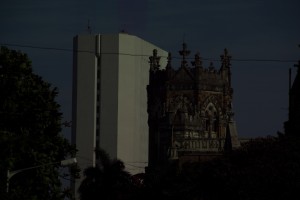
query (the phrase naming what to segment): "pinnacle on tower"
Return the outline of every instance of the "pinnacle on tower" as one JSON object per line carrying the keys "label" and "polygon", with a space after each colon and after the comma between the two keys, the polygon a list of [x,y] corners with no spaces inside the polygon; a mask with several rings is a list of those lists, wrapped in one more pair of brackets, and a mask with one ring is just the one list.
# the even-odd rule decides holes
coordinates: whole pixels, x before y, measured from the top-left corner
{"label": "pinnacle on tower", "polygon": [[191,62],[193,66],[198,67],[202,67],[202,61],[200,55],[200,54],[198,51],[195,55],[195,60]]}
{"label": "pinnacle on tower", "polygon": [[221,58],[222,64],[222,68],[229,68],[231,65],[230,61],[232,57],[228,54],[228,51],[225,47],[224,52],[224,54],[220,56]]}
{"label": "pinnacle on tower", "polygon": [[179,54],[182,56],[182,60],[181,65],[182,67],[186,66],[187,63],[186,58],[190,53],[190,50],[187,50],[187,46],[186,43],[183,43],[182,45],[182,49],[180,52],[179,50]]}
{"label": "pinnacle on tower", "polygon": [[171,68],[171,63],[172,57],[171,52],[168,53],[167,62],[167,68]]}
{"label": "pinnacle on tower", "polygon": [[159,56],[157,56],[157,51],[155,48],[153,51],[153,56],[150,56],[149,58],[150,62],[149,60],[150,65],[150,69],[151,71],[155,71],[159,69],[160,65],[159,62],[161,57]]}

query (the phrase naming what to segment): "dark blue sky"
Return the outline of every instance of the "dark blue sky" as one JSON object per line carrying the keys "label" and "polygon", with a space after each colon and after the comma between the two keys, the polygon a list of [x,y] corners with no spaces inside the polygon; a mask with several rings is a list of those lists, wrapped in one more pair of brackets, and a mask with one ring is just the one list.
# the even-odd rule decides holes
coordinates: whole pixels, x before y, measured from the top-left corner
{"label": "dark blue sky", "polygon": [[[293,76],[296,72],[293,66],[300,57],[300,48],[297,47],[300,42],[300,0],[254,0],[250,1],[242,0],[188,0],[184,1],[174,0],[170,1],[152,0],[71,0],[57,1],[12,0],[0,2],[0,43],[68,49],[72,49],[72,38],[78,34],[87,33],[88,20],[92,29],[92,33],[117,33],[123,29],[130,34],[140,37],[172,53],[173,57],[179,57],[178,52],[184,39],[191,51],[191,59],[198,50],[202,57],[206,59],[203,64],[208,67],[210,60],[214,62],[215,67],[220,67],[218,60],[226,47],[234,59],[251,59],[247,61],[232,60],[232,79],[234,91],[234,99],[233,104],[239,137],[253,137],[271,135],[283,130],[283,122],[288,118],[288,68],[293,68]],[[64,115],[64,120],[71,121],[72,85],[72,51],[51,50],[10,46],[8,47],[26,52],[32,61],[34,72],[40,75],[47,81],[58,87],[60,92],[57,100],[61,104]],[[70,136],[70,129],[66,128],[63,133],[68,137]],[[291,62],[265,61],[253,61],[261,59],[266,60],[278,60]],[[178,62],[175,58],[174,65]]]}

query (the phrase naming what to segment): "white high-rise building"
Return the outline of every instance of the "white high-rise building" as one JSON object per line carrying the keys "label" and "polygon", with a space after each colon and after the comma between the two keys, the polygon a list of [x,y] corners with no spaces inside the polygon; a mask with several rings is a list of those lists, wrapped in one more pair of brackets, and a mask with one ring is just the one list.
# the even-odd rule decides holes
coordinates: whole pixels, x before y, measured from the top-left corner
{"label": "white high-rise building", "polygon": [[[123,161],[127,170],[132,174],[143,172],[148,163],[148,133],[147,92],[146,88],[149,82],[149,57],[156,48],[161,58],[160,65],[165,68],[167,61],[167,52],[152,44],[138,37],[124,33],[116,34],[94,35],[90,34],[82,35],[78,35],[74,37],[73,76],[73,101],[72,134],[72,142],[78,150],[77,159],[80,168],[83,170],[88,167],[95,166],[96,161],[95,154],[95,149],[99,147],[105,150],[112,159],[116,158]],[[75,181],[74,189],[77,190],[83,178]]]}

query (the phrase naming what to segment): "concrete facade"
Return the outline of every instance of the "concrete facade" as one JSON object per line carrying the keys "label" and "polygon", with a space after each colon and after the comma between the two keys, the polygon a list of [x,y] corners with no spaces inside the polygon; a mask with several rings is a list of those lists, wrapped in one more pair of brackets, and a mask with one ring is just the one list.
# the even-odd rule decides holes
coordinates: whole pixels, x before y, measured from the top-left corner
{"label": "concrete facade", "polygon": [[[99,147],[105,150],[113,160],[115,158],[122,160],[125,164],[126,170],[133,174],[144,172],[144,168],[148,165],[148,131],[147,92],[146,88],[149,82],[149,56],[151,56],[153,49],[157,49],[161,57],[162,66],[166,66],[167,60],[167,52],[148,42],[135,36],[122,33],[118,34],[94,35],[75,35],[73,43],[74,47],[73,66],[73,87],[72,142],[78,148],[77,158],[79,166],[83,171],[86,167],[94,166],[97,162],[95,154],[95,149]],[[74,190],[77,190],[81,182],[82,178],[75,181]]]}

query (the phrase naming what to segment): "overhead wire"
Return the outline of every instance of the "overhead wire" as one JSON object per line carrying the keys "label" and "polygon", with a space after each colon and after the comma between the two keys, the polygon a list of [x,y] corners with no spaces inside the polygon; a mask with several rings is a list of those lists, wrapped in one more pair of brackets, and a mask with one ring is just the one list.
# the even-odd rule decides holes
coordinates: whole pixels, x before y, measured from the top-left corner
{"label": "overhead wire", "polygon": [[[84,50],[76,50],[67,48],[47,47],[43,46],[25,45],[20,44],[4,43],[0,43],[0,46],[9,46],[18,47],[35,49],[48,50],[60,51],[73,52],[86,53],[90,53],[95,54],[95,52],[94,51]],[[282,59],[267,59],[247,58],[243,59],[237,58],[232,58],[231,61],[250,62],[298,62],[298,60]],[[101,52],[102,55],[118,55],[137,56],[148,57],[152,55],[140,54],[134,54],[118,52]],[[220,61],[220,59],[212,58],[202,58],[202,60],[215,61]],[[183,59],[180,57],[176,56],[172,56],[172,59]],[[191,60],[194,58],[187,58],[185,59]],[[165,56],[159,56],[161,57],[168,58]]]}

